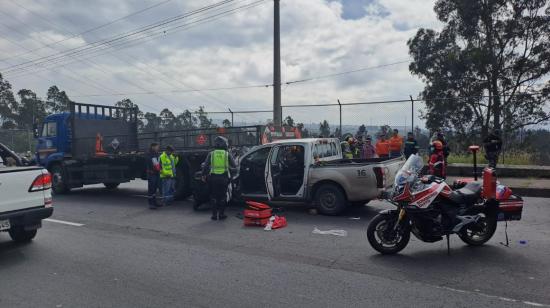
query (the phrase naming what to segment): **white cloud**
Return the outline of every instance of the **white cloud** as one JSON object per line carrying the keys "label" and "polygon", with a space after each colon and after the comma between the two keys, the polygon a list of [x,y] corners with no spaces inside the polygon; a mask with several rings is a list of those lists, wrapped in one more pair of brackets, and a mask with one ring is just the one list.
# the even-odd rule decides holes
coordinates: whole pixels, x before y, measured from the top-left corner
{"label": "white cloud", "polygon": [[[70,93],[100,93],[101,88],[113,89],[117,92],[141,92],[140,88],[159,91],[184,88],[183,84],[196,88],[272,83],[272,2],[268,1],[263,5],[186,31],[174,33],[157,40],[113,53],[125,61],[120,60],[108,54],[92,58],[98,67],[87,63],[72,63],[60,72],[43,73],[44,78],[32,76],[10,80],[16,88],[30,88],[42,95],[53,82]],[[414,35],[418,27],[439,27],[433,9],[434,0],[380,0],[366,7],[366,16],[354,20],[342,18],[343,7],[339,1],[302,0],[298,1],[282,1],[281,24],[283,82],[409,59],[406,41]],[[362,98],[370,100],[407,98],[409,94],[416,95],[423,87],[417,78],[409,74],[407,63],[334,78],[284,87],[283,104],[306,104],[335,102],[337,98]],[[168,107],[177,111],[187,108],[194,109],[201,105],[211,110],[267,109],[271,108],[272,88],[218,91],[205,94],[185,93],[157,96],[129,95],[135,102],[143,104],[145,111]],[[197,0],[182,4],[170,3],[148,13],[114,25],[95,33],[65,41],[58,49],[69,48],[122,32],[187,11],[187,7],[197,8],[207,4]],[[137,5],[133,2],[120,0],[114,8],[111,1],[98,2],[85,8],[83,2],[70,2],[61,9],[63,16],[67,16],[72,12],[78,13],[84,24],[72,23],[70,28],[73,33],[82,31],[92,26],[89,21],[94,19],[97,25],[127,14],[153,3]],[[370,119],[392,123],[405,122],[406,106],[369,105],[351,108],[345,114],[344,121],[354,124],[366,122]],[[337,120],[337,113],[329,107],[305,110],[293,110],[296,121],[317,122],[325,118],[334,124]],[[68,34],[56,32],[43,23],[35,23],[44,30],[39,32],[22,27],[32,37],[43,42],[63,39]],[[59,2],[43,0],[31,8],[63,26],[63,18],[56,19],[56,12],[51,8]],[[112,103],[122,97],[80,98],[86,102]],[[0,39],[0,49],[17,52]],[[255,117],[259,120],[267,118],[267,114],[245,116],[250,120]],[[31,48],[36,48],[36,42],[24,41]],[[36,21],[27,16],[29,24]]]}

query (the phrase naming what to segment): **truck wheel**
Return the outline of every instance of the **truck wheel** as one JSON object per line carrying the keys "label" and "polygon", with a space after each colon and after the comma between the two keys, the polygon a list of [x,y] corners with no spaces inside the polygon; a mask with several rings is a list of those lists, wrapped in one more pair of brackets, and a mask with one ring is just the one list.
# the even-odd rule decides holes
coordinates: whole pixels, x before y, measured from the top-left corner
{"label": "truck wheel", "polygon": [[347,205],[346,198],[342,190],[337,186],[333,184],[324,184],[318,188],[315,194],[315,203],[321,214],[328,215],[338,215],[345,209]]}
{"label": "truck wheel", "polygon": [[105,187],[109,190],[113,190],[117,188],[120,184],[121,183],[103,183]]}
{"label": "truck wheel", "polygon": [[54,194],[59,194],[59,195],[68,193],[70,190],[67,186],[64,179],[65,179],[65,173],[61,164],[53,164],[55,165],[51,166],[49,172],[51,173],[52,177],[52,190]]}
{"label": "truck wheel", "polygon": [[25,242],[29,242],[35,237],[37,233],[37,229],[26,231],[21,227],[15,227],[13,228],[12,228],[8,231],[10,236],[13,241],[22,243]]}

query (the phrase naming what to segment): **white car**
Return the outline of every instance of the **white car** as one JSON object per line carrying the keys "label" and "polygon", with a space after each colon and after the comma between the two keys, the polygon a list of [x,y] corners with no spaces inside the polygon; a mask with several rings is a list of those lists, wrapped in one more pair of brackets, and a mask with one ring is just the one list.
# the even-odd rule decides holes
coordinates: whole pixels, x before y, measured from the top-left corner
{"label": "white car", "polygon": [[37,229],[41,227],[41,221],[51,216],[53,212],[53,208],[51,192],[51,177],[47,170],[41,167],[31,166],[7,166],[15,161],[7,152],[0,149],[0,233],[4,232],[8,232],[13,241],[20,242],[27,242],[32,240],[36,235]]}

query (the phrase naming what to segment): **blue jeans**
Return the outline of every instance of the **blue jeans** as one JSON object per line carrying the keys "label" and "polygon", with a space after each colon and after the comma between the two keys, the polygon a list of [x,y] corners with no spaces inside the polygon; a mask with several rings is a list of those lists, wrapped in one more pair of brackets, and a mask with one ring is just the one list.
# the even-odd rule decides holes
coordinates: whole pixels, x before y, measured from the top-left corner
{"label": "blue jeans", "polygon": [[168,205],[174,200],[175,186],[175,179],[171,178],[163,178],[161,179],[162,187],[161,185],[164,204],[164,205]]}
{"label": "blue jeans", "polygon": [[160,182],[160,178],[158,174],[149,174],[148,177],[148,197],[149,205],[153,207],[157,205],[156,202],[156,194],[159,187]]}

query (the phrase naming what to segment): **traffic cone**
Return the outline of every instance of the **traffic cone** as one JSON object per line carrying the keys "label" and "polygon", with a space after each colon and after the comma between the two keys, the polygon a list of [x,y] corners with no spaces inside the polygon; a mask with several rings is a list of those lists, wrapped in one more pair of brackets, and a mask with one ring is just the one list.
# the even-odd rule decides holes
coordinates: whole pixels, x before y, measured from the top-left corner
{"label": "traffic cone", "polygon": [[103,138],[100,133],[97,133],[96,137],[95,150],[95,155],[98,156],[106,156],[107,154],[108,153],[104,152],[102,144],[103,140]]}

